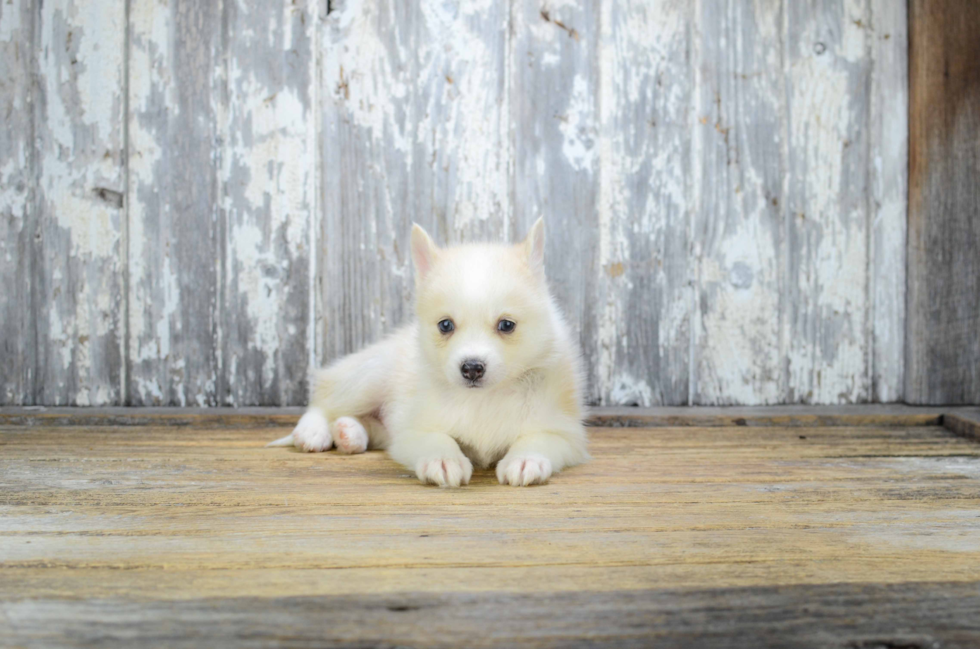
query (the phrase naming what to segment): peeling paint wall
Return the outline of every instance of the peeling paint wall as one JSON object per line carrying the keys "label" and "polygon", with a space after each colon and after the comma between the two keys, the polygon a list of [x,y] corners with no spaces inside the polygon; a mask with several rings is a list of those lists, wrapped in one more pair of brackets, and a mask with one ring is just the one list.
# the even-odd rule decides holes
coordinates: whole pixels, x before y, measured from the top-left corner
{"label": "peeling paint wall", "polygon": [[412,220],[422,223],[441,242],[519,238],[539,215],[547,220],[547,265],[555,293],[579,336],[594,404],[674,404],[840,403],[901,400],[904,375],[907,108],[905,3],[882,0],[621,0],[463,0],[297,0],[293,2],[13,0],[0,10],[0,404],[263,405],[304,403],[309,369],[377,339],[410,317],[412,282],[406,242]]}

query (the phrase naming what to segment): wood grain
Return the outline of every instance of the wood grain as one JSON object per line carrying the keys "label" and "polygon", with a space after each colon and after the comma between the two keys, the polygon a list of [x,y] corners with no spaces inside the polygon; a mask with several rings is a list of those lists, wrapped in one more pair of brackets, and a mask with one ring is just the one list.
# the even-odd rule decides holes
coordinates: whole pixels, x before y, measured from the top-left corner
{"label": "wood grain", "polygon": [[[890,405],[823,406],[725,407],[667,407],[645,408],[623,407],[590,407],[586,417],[587,425],[599,427],[659,428],[663,427],[812,426],[856,427],[879,426],[938,426],[950,415],[969,414],[971,410]],[[0,426],[176,426],[202,428],[251,428],[294,425],[303,412],[302,408],[265,408],[259,407],[227,409],[197,408],[92,408],[0,407]]]}
{"label": "wood grain", "polygon": [[34,4],[37,89],[36,101],[32,102],[38,175],[35,214],[32,317],[36,331],[34,339],[24,342],[36,348],[36,402],[57,405],[89,405],[119,402],[122,391],[122,324],[124,311],[123,270],[125,263],[123,248],[125,175],[122,164],[124,155],[125,55],[126,18],[123,4],[93,4],[71,0],[56,0]]}
{"label": "wood grain", "polygon": [[980,14],[969,0],[913,1],[909,4],[910,154],[908,243],[908,298],[906,368],[906,399],[911,403],[980,404],[980,257],[980,193],[976,175],[980,164],[980,69],[975,63],[980,53]]}
{"label": "wood grain", "polygon": [[37,227],[35,204],[37,190],[36,153],[34,146],[33,78],[34,62],[34,17],[31,0],[20,0],[14,3],[0,5],[0,115],[4,116],[0,124],[0,281],[4,289],[0,292],[0,403],[13,405],[36,404],[36,331],[32,317],[34,294],[34,267],[36,256],[35,232]]}
{"label": "wood grain", "polygon": [[691,299],[689,260],[692,242],[688,222],[690,207],[690,136],[694,71],[697,64],[690,59],[693,19],[692,3],[660,2],[603,3],[601,16],[600,87],[601,117],[599,215],[599,265],[594,271],[598,291],[593,304],[596,311],[598,363],[592,379],[601,404],[646,406],[689,404]]}
{"label": "wood grain", "polygon": [[785,401],[817,403],[831,402],[848,403],[870,400],[871,386],[868,362],[872,350],[869,315],[868,233],[871,226],[868,204],[869,150],[870,18],[868,3],[851,0],[830,0],[804,3],[785,3],[787,85],[786,167],[787,177],[783,214],[787,247],[785,321],[787,382]]}
{"label": "wood grain", "polygon": [[871,189],[870,264],[873,354],[871,360],[872,401],[885,403],[903,400],[905,382],[906,241],[908,212],[908,116],[909,108],[908,85],[908,3],[888,0],[872,0],[870,33],[872,63],[871,78],[869,156]]}
{"label": "wood grain", "polygon": [[218,240],[220,208],[219,167],[219,110],[222,103],[222,5],[181,0],[162,5],[155,0],[135,0],[130,5],[129,154],[129,288],[128,393],[126,405],[217,405],[219,392],[219,321],[218,306],[219,272],[223,242]]}
{"label": "wood grain", "polygon": [[823,646],[828,633],[849,641],[970,642],[977,632],[973,612],[980,577],[977,482],[980,447],[939,427],[737,427],[592,430],[592,463],[563,472],[544,487],[522,489],[500,487],[490,471],[477,472],[470,487],[458,490],[427,488],[380,453],[346,456],[261,448],[283,428],[66,427],[0,427],[0,628],[8,641],[35,646],[86,644],[188,644],[206,638],[217,647],[244,638],[261,647],[288,636],[290,644],[455,645],[464,632],[478,646],[632,642],[734,642],[737,638],[769,637],[774,645]]}
{"label": "wood grain", "polygon": [[968,410],[945,414],[943,417],[943,425],[949,430],[965,438],[980,442],[980,411],[973,411]]}
{"label": "wood grain", "polygon": [[[19,602],[3,605],[7,620],[0,619],[0,630],[38,646],[96,643],[105,647],[157,647],[164,637],[169,647],[227,646],[356,647],[371,646],[458,647],[461,641],[471,647],[678,647],[724,648],[786,646],[806,649],[832,647],[925,649],[938,646],[953,649],[976,647],[980,636],[972,616],[980,605],[980,586],[976,583],[916,583],[893,585],[860,584],[695,590],[676,589],[525,595],[501,593],[453,595],[428,594],[351,596],[199,598],[185,601],[134,603],[116,599],[98,603],[64,601],[57,604]],[[52,627],[49,616],[59,614],[59,624]]]}
{"label": "wood grain", "polygon": [[696,297],[692,338],[692,402],[696,404],[763,404],[797,400],[789,395],[785,326],[787,251],[784,221],[787,163],[784,144],[787,118],[783,10],[780,3],[728,2],[720,12],[716,3],[701,4],[698,72],[694,150],[697,155],[695,185]]}
{"label": "wood grain", "polygon": [[316,39],[319,9],[317,0],[288,3],[259,3],[230,0],[225,4],[224,43],[226,97],[220,142],[222,203],[218,241],[222,247],[219,307],[220,345],[219,369],[221,389],[218,399],[222,405],[273,405],[305,402],[313,343],[312,264],[317,252],[315,239],[310,236],[316,219],[315,198],[317,182],[316,143]]}

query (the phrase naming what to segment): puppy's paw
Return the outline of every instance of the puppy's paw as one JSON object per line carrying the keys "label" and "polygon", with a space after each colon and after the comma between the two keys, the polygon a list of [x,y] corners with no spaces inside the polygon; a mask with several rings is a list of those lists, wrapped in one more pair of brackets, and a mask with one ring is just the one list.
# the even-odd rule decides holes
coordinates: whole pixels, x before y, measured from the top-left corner
{"label": "puppy's paw", "polygon": [[362,424],[355,417],[338,417],[333,424],[333,432],[332,436],[338,452],[348,454],[356,454],[365,452],[367,448],[369,439],[367,432]]}
{"label": "puppy's paw", "polygon": [[498,464],[496,468],[496,474],[499,482],[504,485],[525,486],[536,484],[544,484],[552,476],[552,465],[549,459],[540,455],[527,455],[523,456],[504,457]]}
{"label": "puppy's paw", "polygon": [[454,457],[433,457],[420,459],[416,465],[416,473],[419,479],[423,483],[433,484],[442,487],[457,487],[468,484],[472,475],[472,464],[469,459],[462,455]]}
{"label": "puppy's paw", "polygon": [[326,419],[319,410],[309,410],[300,419],[292,434],[294,446],[308,452],[320,452],[329,450],[333,444],[329,425]]}

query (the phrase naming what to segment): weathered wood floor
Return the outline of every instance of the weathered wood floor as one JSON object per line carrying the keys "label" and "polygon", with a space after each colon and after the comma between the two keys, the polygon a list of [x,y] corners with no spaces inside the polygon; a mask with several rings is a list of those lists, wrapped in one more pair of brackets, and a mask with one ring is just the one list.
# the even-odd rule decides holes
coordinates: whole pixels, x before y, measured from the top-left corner
{"label": "weathered wood floor", "polygon": [[498,486],[489,472],[478,472],[469,488],[453,491],[424,487],[379,452],[359,456],[313,455],[261,447],[286,429],[173,426],[6,426],[0,426],[0,646],[198,647],[243,646],[614,646],[977,647],[980,638],[980,444],[936,425],[897,426],[596,428],[593,432],[593,463],[567,471],[545,486],[525,489]]}

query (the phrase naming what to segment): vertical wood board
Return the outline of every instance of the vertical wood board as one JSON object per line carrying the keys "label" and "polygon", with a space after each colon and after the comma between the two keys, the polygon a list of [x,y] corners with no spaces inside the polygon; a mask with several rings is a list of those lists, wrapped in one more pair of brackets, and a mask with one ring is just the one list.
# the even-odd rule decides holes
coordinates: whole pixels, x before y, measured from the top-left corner
{"label": "vertical wood board", "polygon": [[871,269],[873,319],[872,400],[878,402],[901,401],[904,395],[905,365],[906,243],[908,211],[908,27],[907,3],[890,0],[871,0],[873,58],[870,130],[871,200]]}
{"label": "vertical wood board", "polygon": [[36,186],[33,108],[33,3],[29,0],[20,0],[10,4],[0,4],[0,287],[0,404],[29,405],[36,403],[35,377],[36,354],[35,327],[31,316],[34,279],[34,234],[36,226],[34,205]]}
{"label": "vertical wood board", "polygon": [[310,302],[311,262],[316,252],[310,230],[314,219],[316,176],[316,31],[319,9],[316,0],[287,4],[227,0],[225,22],[226,103],[222,108],[221,168],[222,206],[218,242],[223,247],[219,307],[221,393],[218,400],[224,405],[301,403],[306,399],[310,355],[312,306]]}
{"label": "vertical wood board", "polygon": [[655,2],[602,3],[600,54],[600,156],[598,215],[599,266],[595,269],[598,360],[592,382],[602,402],[645,406],[687,403],[689,399],[690,327],[691,286],[689,262],[691,241],[689,227],[692,194],[690,141],[692,110],[692,3],[663,0]]}
{"label": "vertical wood board", "polygon": [[176,0],[163,6],[155,0],[131,0],[130,18],[129,211],[129,360],[131,365],[128,400],[129,405],[217,405],[219,392],[218,279],[222,246],[218,239],[220,155],[217,147],[219,107],[223,101],[221,46],[223,34],[221,4]]}
{"label": "vertical wood board", "polygon": [[786,93],[787,97],[785,200],[783,210],[786,234],[784,324],[783,330],[786,368],[783,402],[846,403],[867,401],[871,398],[870,363],[869,241],[870,55],[870,12],[868,0],[815,0],[808,2],[788,2],[784,4]]}
{"label": "vertical wood board", "polygon": [[35,400],[44,404],[85,406],[119,402],[121,393],[122,350],[121,327],[124,311],[123,278],[124,182],[125,9],[121,3],[52,0],[34,5],[37,90],[34,107],[37,186],[34,242],[33,311],[37,365]]}
{"label": "vertical wood board", "polygon": [[786,396],[784,324],[786,243],[783,216],[785,200],[783,183],[787,173],[785,138],[787,110],[783,28],[784,5],[778,1],[751,3],[732,1],[700,4],[696,110],[694,127],[695,183],[694,251],[697,287],[692,350],[692,402],[700,404],[780,403]]}
{"label": "vertical wood board", "polygon": [[909,6],[910,124],[909,216],[908,225],[908,278],[905,395],[909,403],[980,403],[980,203],[980,65],[980,13],[970,0],[912,0]]}

